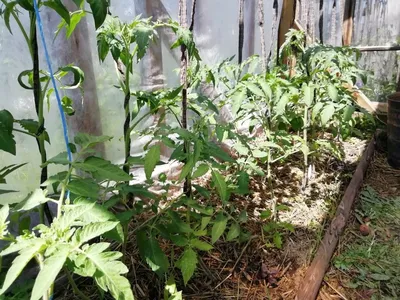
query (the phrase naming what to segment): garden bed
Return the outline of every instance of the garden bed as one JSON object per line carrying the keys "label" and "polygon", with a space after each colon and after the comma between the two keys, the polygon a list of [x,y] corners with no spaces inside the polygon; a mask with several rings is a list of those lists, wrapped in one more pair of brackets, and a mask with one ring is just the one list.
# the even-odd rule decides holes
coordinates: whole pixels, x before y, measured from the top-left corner
{"label": "garden bed", "polygon": [[320,299],[398,299],[400,292],[399,272],[400,268],[400,245],[399,232],[400,204],[399,200],[400,194],[400,171],[394,169],[388,165],[386,155],[382,153],[377,153],[370,165],[364,185],[353,214],[334,257],[332,265],[327,273],[323,287],[321,288]]}
{"label": "garden bed", "polygon": [[[262,225],[267,223],[260,218],[261,212],[272,207],[271,194],[265,179],[255,177],[251,182],[252,194],[245,196],[237,196],[231,200],[237,210],[247,212],[248,222],[244,226],[250,236],[249,240],[242,243],[236,243],[221,241],[216,243],[210,252],[201,252],[199,267],[191,280],[185,288],[178,272],[175,277],[179,290],[183,290],[183,299],[293,299],[323,235],[324,228],[329,224],[335,210],[366,146],[368,141],[352,138],[343,143],[345,158],[341,161],[328,156],[320,158],[316,164],[316,174],[305,191],[301,189],[303,174],[301,157],[293,156],[286,166],[275,166],[274,195],[277,199],[279,205],[284,205],[289,209],[279,212],[279,220],[289,222],[294,226],[294,232],[282,231],[282,245],[280,249],[273,244],[274,240],[262,231]],[[163,299],[164,278],[160,279],[141,259],[134,234],[130,234],[131,238],[127,246],[128,251],[125,262],[131,271],[128,275],[137,299]],[[93,299],[97,299],[99,294],[90,280],[79,281],[82,290]],[[161,242],[161,247],[165,253],[178,252],[180,248]],[[72,291],[66,290],[62,299],[72,299]],[[130,228],[136,228],[138,224],[133,221]]]}

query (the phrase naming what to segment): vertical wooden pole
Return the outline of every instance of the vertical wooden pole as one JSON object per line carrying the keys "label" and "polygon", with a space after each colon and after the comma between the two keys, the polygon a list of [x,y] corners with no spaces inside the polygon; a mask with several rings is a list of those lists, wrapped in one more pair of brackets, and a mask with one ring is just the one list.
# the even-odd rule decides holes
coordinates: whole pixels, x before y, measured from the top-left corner
{"label": "vertical wooden pole", "polygon": [[266,72],[267,66],[267,59],[266,46],[265,39],[264,20],[264,0],[258,0],[258,21],[260,32],[261,49],[262,53],[262,64],[263,72]]}
{"label": "vertical wooden pole", "polygon": [[351,44],[353,32],[353,25],[355,6],[356,0],[346,0],[345,3],[344,11],[343,24],[343,39],[342,41],[344,46],[348,46]]}
{"label": "vertical wooden pole", "polygon": [[239,0],[239,28],[238,47],[238,62],[239,64],[242,63],[243,58],[243,54],[244,36],[244,1],[246,0]]}
{"label": "vertical wooden pole", "polygon": [[292,28],[295,20],[296,6],[296,1],[294,0],[283,0],[283,3],[281,17],[279,25],[278,34],[278,51],[284,42],[286,33]]}

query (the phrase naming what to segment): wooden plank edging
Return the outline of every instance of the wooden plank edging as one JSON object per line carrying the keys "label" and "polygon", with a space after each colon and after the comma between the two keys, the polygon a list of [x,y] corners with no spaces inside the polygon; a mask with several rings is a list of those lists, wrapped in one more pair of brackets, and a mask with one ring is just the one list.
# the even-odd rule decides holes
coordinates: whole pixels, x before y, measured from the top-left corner
{"label": "wooden plank edging", "polygon": [[363,182],[366,171],[374,153],[376,142],[376,138],[377,132],[371,140],[361,159],[340,203],[338,207],[335,215],[329,227],[309,268],[308,269],[296,296],[295,300],[311,300],[316,299],[325,274],[329,266],[330,261],[338,243],[340,236],[343,232],[350,215],[351,209],[361,187]]}

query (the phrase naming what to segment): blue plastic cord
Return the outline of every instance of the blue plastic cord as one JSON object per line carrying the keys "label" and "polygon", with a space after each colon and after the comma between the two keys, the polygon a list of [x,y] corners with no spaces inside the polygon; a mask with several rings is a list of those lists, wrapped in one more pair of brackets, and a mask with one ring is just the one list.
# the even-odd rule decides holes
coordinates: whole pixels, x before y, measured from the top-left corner
{"label": "blue plastic cord", "polygon": [[43,31],[43,27],[37,3],[37,0],[33,0],[34,8],[39,29],[42,42],[44,48],[45,56],[49,70],[50,74],[51,81],[54,88],[55,94],[60,115],[63,129],[63,133],[69,162],[72,162],[72,153],[70,149],[69,144],[68,129],[66,120],[62,106],[60,97],[56,83],[52,68],[52,66],[45,39]]}

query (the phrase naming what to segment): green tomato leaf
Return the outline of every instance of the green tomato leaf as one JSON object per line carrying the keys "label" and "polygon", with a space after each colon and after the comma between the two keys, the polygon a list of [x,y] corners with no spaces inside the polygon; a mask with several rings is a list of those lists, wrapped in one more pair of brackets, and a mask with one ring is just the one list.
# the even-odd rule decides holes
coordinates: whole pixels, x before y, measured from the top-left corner
{"label": "green tomato leaf", "polygon": [[50,287],[54,282],[57,276],[60,272],[63,266],[66,261],[70,251],[69,245],[60,245],[57,249],[55,253],[54,253],[49,257],[45,259],[42,267],[41,268],[39,273],[36,278],[31,295],[31,300],[38,300],[46,293],[47,293]]}
{"label": "green tomato leaf", "polygon": [[109,221],[105,221],[107,222],[97,222],[89,224],[85,226],[81,229],[78,229],[76,234],[77,240],[77,242],[81,245],[105,233],[110,231],[116,227],[119,223],[120,222]]}
{"label": "green tomato leaf", "polygon": [[145,260],[152,270],[160,276],[168,271],[169,266],[169,262],[167,257],[161,249],[159,245],[157,240],[152,236],[148,237],[145,231],[138,231],[137,236],[137,242],[139,249],[140,254],[143,260]]}
{"label": "green tomato leaf", "polygon": [[228,193],[227,186],[225,180],[225,178],[217,171],[213,170],[212,173],[212,180],[222,201],[225,204],[228,200]]}
{"label": "green tomato leaf", "polygon": [[217,215],[212,228],[212,244],[213,244],[221,237],[225,230],[227,226],[227,224],[228,218],[221,212]]}
{"label": "green tomato leaf", "polygon": [[213,246],[209,244],[198,239],[194,239],[190,241],[192,247],[196,248],[203,251],[208,251],[214,248],[213,247]]}
{"label": "green tomato leaf", "polygon": [[329,105],[325,106],[321,112],[321,114],[320,116],[322,125],[325,126],[330,120],[333,116],[335,112],[335,108],[334,104],[327,104]]}
{"label": "green tomato leaf", "polygon": [[264,98],[265,96],[265,94],[263,92],[256,84],[252,83],[247,83],[246,86],[250,91],[252,93],[257,96]]}
{"label": "green tomato leaf", "polygon": [[240,234],[240,227],[238,223],[234,222],[233,221],[232,225],[231,225],[227,235],[227,241],[231,241],[237,238]]}
{"label": "green tomato leaf", "polygon": [[16,142],[15,142],[13,134],[12,134],[14,118],[10,112],[6,110],[1,110],[0,113],[0,150],[2,150],[11,154],[16,155]]}
{"label": "green tomato leaf", "polygon": [[155,167],[160,160],[160,154],[161,150],[159,144],[152,146],[145,155],[144,168],[147,180],[150,180]]}
{"label": "green tomato leaf", "polygon": [[37,189],[35,191],[31,193],[23,200],[17,204],[14,208],[14,210],[19,211],[27,211],[32,209],[40,205],[49,201],[50,199],[46,197],[47,190]]}
{"label": "green tomato leaf", "polygon": [[[9,268],[4,280],[3,285],[0,291],[0,295],[4,294],[7,290],[19,276],[23,270],[26,266],[39,251],[44,247],[45,241],[40,239],[33,239],[35,240],[30,240],[22,245],[23,247],[20,251],[18,255],[13,261],[11,267]],[[0,255],[4,256],[3,251]],[[19,242],[15,243],[18,244]]]}
{"label": "green tomato leaf", "polygon": [[100,188],[98,184],[91,179],[90,178],[86,178],[84,179],[74,179],[69,182],[67,186],[67,189],[73,193],[79,196],[89,197],[90,198],[97,199],[100,191]]}
{"label": "green tomato leaf", "polygon": [[327,86],[328,94],[331,100],[335,102],[338,102],[339,98],[338,100],[338,91],[336,87],[332,85]]}
{"label": "green tomato leaf", "polygon": [[206,174],[209,170],[209,166],[207,164],[203,163],[204,164],[200,164],[194,172],[192,176],[193,179],[200,177]]}
{"label": "green tomato leaf", "polygon": [[193,275],[197,265],[198,261],[197,257],[197,253],[190,248],[186,248],[181,258],[176,262],[176,266],[181,270],[184,282],[185,286],[186,285]]}
{"label": "green tomato leaf", "polygon": [[127,181],[131,180],[131,176],[115,165],[111,164],[111,162],[97,157],[92,156],[87,158],[84,162],[78,162],[73,164],[74,167],[81,170],[91,173],[96,179],[102,181],[102,180],[119,181]]}
{"label": "green tomato leaf", "polygon": [[107,16],[108,10],[110,5],[110,1],[108,0],[87,0],[88,4],[89,4],[92,11],[95,24],[95,28],[98,29],[104,22]]}

